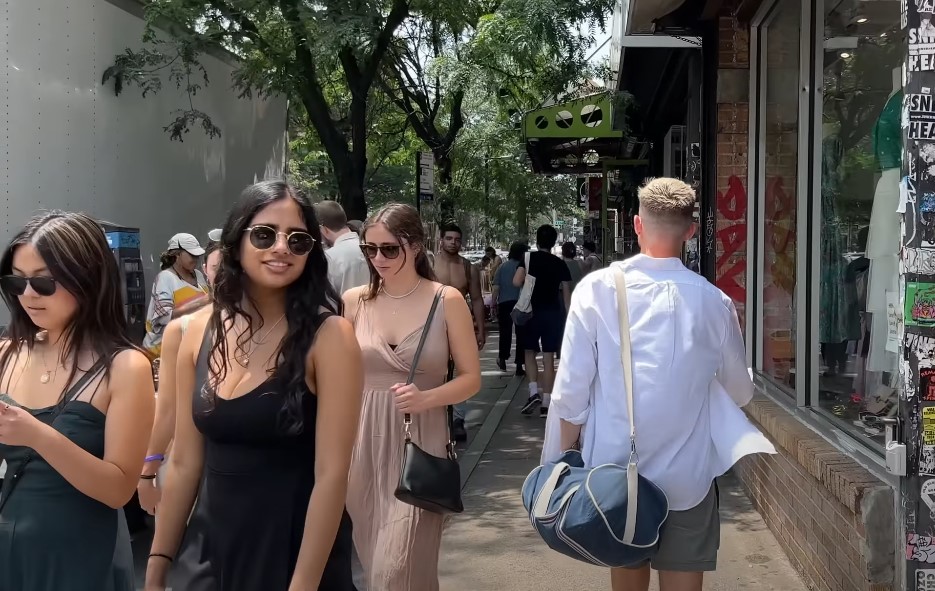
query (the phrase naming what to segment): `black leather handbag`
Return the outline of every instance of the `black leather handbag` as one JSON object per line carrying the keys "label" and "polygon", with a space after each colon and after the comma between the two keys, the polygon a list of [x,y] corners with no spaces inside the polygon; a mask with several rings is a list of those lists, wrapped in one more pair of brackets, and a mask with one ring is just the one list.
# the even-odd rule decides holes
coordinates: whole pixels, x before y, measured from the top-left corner
{"label": "black leather handbag", "polygon": [[[404,416],[405,440],[399,482],[394,494],[400,501],[431,512],[442,514],[459,513],[463,512],[463,504],[461,498],[461,478],[460,469],[449,431],[448,440],[446,445],[447,457],[437,457],[425,451],[412,441],[410,431],[411,415],[407,412]],[[431,307],[414,356],[407,383],[412,384],[423,347],[442,294],[443,289],[436,294]]]}

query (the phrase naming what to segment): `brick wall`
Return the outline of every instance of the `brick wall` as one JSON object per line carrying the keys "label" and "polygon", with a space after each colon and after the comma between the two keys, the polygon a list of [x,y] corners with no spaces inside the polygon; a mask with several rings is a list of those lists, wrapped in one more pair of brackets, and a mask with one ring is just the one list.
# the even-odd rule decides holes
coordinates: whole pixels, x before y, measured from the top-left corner
{"label": "brick wall", "polygon": [[[779,453],[771,456],[761,455],[744,457],[734,468],[754,504],[809,588],[824,591],[882,591],[892,588],[880,580],[892,581],[894,564],[893,503],[892,490],[852,460],[802,425],[785,410],[764,399],[756,399],[747,409],[760,428],[770,436]],[[880,523],[889,525],[881,528],[874,525]]]}
{"label": "brick wall", "polygon": [[716,252],[716,285],[732,298],[743,324],[746,299],[747,213],[747,151],[749,111],[748,102],[749,40],[748,30],[733,18],[724,16],[719,19],[718,60],[717,139]]}
{"label": "brick wall", "polygon": [[[751,499],[810,588],[823,591],[882,591],[890,588],[896,558],[892,490],[805,426],[789,412],[769,401],[758,399],[745,410],[776,445],[777,455],[746,457],[735,468]],[[758,270],[764,285],[764,371],[788,384],[794,348],[794,318],[791,296],[795,283],[795,195],[797,176],[797,112],[798,33],[796,22],[782,22],[780,15],[778,28],[791,29],[790,35],[772,35],[766,63],[773,81],[766,98],[765,155],[764,267]],[[746,257],[753,254],[747,243],[749,88],[749,28],[730,16],[719,17],[717,101],[717,145],[716,284],[735,301],[742,322],[746,296]],[[730,1],[722,14],[732,14]]]}

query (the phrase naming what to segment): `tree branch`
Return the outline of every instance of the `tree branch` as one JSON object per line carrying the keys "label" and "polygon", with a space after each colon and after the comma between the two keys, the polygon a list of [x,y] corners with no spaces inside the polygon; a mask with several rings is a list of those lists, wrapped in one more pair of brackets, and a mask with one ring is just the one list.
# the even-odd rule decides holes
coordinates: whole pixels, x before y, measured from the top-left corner
{"label": "tree branch", "polygon": [[362,73],[362,82],[365,82],[368,90],[372,84],[392,40],[395,32],[409,14],[409,5],[407,0],[394,0],[391,10],[379,35]]}

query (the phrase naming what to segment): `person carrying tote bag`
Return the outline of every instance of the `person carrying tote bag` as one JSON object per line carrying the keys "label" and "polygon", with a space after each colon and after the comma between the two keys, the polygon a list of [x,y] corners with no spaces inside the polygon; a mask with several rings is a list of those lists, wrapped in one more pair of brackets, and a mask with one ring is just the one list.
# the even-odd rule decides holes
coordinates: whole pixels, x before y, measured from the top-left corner
{"label": "person carrying tote bag", "polygon": [[536,279],[529,271],[530,265],[530,254],[527,250],[525,254],[525,276],[520,294],[516,304],[511,312],[511,316],[515,325],[520,326],[527,324],[532,317],[532,303],[531,299],[535,287]]}

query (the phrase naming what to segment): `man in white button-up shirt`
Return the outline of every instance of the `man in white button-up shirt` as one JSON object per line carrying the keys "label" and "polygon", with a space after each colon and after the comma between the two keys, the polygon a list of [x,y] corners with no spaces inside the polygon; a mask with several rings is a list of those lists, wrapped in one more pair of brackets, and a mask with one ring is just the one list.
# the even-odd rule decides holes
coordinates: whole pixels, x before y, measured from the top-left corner
{"label": "man in white button-up shirt", "polygon": [[664,490],[671,509],[656,557],[640,568],[611,570],[613,591],[646,591],[651,568],[660,571],[661,591],[701,591],[704,571],[715,570],[719,540],[719,519],[715,478],[728,470],[744,454],[761,452],[776,453],[771,444],[747,420],[741,409],[754,394],[737,315],[732,301],[717,288],[681,264],[682,243],[693,235],[694,190],[676,179],[654,179],[639,190],[640,210],[633,222],[643,254],[586,275],[575,289],[568,315],[542,459],[550,461],[579,441],[586,466],[608,463],[626,465],[630,450],[626,395],[620,355],[620,342],[614,274],[622,267],[626,277],[632,347],[634,410],[640,473]]}
{"label": "man in white button-up shirt", "polygon": [[337,202],[328,200],[316,203],[315,208],[321,227],[322,236],[328,247],[326,254],[328,261],[328,277],[339,296],[351,288],[367,284],[370,280],[369,266],[360,248],[360,237],[348,227],[348,221],[343,207]]}

